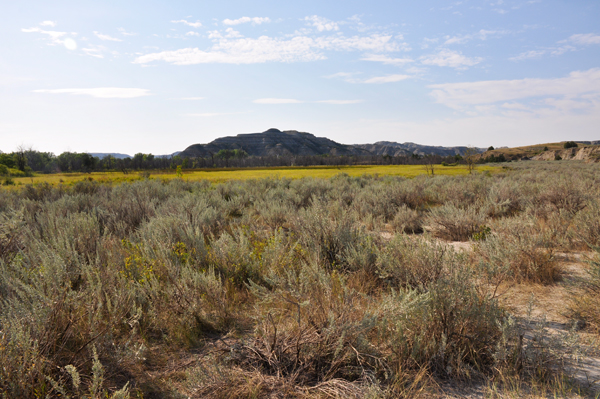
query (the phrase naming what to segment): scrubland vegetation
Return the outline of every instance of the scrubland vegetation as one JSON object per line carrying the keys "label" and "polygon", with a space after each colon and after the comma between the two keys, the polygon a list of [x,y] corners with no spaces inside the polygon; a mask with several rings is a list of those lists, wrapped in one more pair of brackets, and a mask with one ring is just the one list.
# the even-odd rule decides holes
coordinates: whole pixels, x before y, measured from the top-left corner
{"label": "scrubland vegetation", "polygon": [[[327,179],[268,179],[220,182],[148,179],[113,186],[87,180],[69,186],[40,184],[0,192],[0,396],[8,398],[83,397],[92,398],[201,398],[271,397],[364,398],[435,397],[466,386],[478,386],[486,397],[557,396],[594,395],[594,384],[584,384],[573,375],[584,347],[576,339],[581,331],[592,336],[600,331],[600,165],[574,162],[513,163],[504,173],[451,176],[351,176],[343,174]],[[586,274],[574,287],[567,309],[573,327],[563,334],[549,334],[544,323],[513,312],[504,299],[516,284],[551,286],[559,284],[565,273],[559,258],[566,252],[586,255]],[[456,251],[449,241],[461,241],[471,249]]]}

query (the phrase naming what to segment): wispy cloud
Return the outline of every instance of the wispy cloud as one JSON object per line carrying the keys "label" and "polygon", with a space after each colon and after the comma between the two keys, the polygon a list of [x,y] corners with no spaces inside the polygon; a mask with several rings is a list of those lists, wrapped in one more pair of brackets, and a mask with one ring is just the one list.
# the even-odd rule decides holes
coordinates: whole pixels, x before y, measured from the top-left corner
{"label": "wispy cloud", "polygon": [[121,39],[112,37],[108,35],[102,34],[96,31],[93,31],[94,35],[100,39],[106,41],[113,41],[120,42],[123,40]]}
{"label": "wispy cloud", "polygon": [[48,20],[42,22],[38,25],[43,26],[54,27],[56,26],[56,22]]}
{"label": "wispy cloud", "polygon": [[295,99],[273,98],[261,98],[263,99],[259,99],[253,100],[253,103],[260,104],[293,104],[304,103],[304,101],[299,100]]}
{"label": "wispy cloud", "polygon": [[364,101],[359,99],[347,100],[328,100],[306,101],[296,99],[274,98],[263,98],[254,100],[253,99],[253,103],[260,104],[269,104],[273,105],[282,104],[293,104],[314,103],[318,103],[334,105],[346,105],[362,103]]}
{"label": "wispy cloud", "polygon": [[575,104],[600,103],[600,67],[584,71],[574,71],[564,78],[544,79],[529,78],[516,80],[504,80],[438,84],[427,86],[432,90],[431,94],[437,102],[458,110],[464,110],[473,107],[498,103],[508,103],[518,101],[538,101],[538,106],[545,107],[565,107],[565,101],[572,106]]}
{"label": "wispy cloud", "polygon": [[330,79],[335,78],[340,78],[344,79],[351,78],[360,73],[354,72],[340,72],[333,74],[324,76],[322,77]]}
{"label": "wispy cloud", "polygon": [[144,64],[156,61],[163,61],[178,65],[186,65],[210,63],[248,64],[270,62],[302,62],[326,59],[324,51],[356,51],[385,52],[398,51],[402,46],[394,41],[391,35],[373,34],[369,36],[356,36],[348,37],[341,35],[314,37],[299,35],[289,38],[275,38],[261,35],[258,39],[242,37],[235,31],[226,31],[226,35],[212,31],[210,36],[215,43],[209,50],[201,50],[197,48],[185,48],[177,50],[152,53],[140,56],[135,59],[133,63]]}
{"label": "wispy cloud", "polygon": [[514,57],[510,57],[509,60],[514,61],[520,61],[530,59],[540,58],[542,55],[546,54],[546,50],[529,50],[531,51],[524,52]]}
{"label": "wispy cloud", "polygon": [[409,75],[393,74],[395,75],[390,75],[370,78],[363,81],[363,83],[371,84],[375,84],[390,83],[397,82],[411,78],[411,76]]}
{"label": "wispy cloud", "polygon": [[202,23],[198,21],[194,22],[190,22],[186,20],[182,19],[183,20],[173,20],[170,22],[175,23],[180,23],[196,28],[200,28],[202,25]]}
{"label": "wispy cloud", "polygon": [[567,42],[570,42],[580,45],[589,45],[600,44],[600,35],[598,35],[591,33],[587,33],[589,34],[575,34],[571,36],[565,41],[562,41],[558,43],[569,41]]}
{"label": "wispy cloud", "polygon": [[87,47],[82,48],[82,51],[87,55],[96,58],[100,58],[100,59],[104,58],[104,53],[108,51],[109,50],[105,47],[101,45],[96,45],[89,43],[88,43]]}
{"label": "wispy cloud", "polygon": [[340,79],[349,83],[359,83],[362,81],[355,76],[357,76],[361,74],[358,72],[340,72],[334,74],[323,76],[323,78],[330,79]]}
{"label": "wispy cloud", "polygon": [[438,53],[425,56],[420,58],[421,63],[427,65],[431,65],[445,67],[450,67],[458,69],[466,69],[467,67],[475,65],[481,62],[484,59],[480,57],[474,57],[470,58],[463,55],[459,52],[446,49],[441,49]]}
{"label": "wispy cloud", "polygon": [[238,114],[240,113],[188,113],[190,114],[185,114],[185,116],[196,117],[202,117],[204,118],[209,117],[213,117]]}
{"label": "wispy cloud", "polygon": [[42,89],[32,91],[36,93],[65,94],[78,95],[86,95],[98,98],[133,98],[146,96],[150,95],[150,90],[145,89],[133,88],[99,87],[101,88],[77,88],[55,89]]}
{"label": "wispy cloud", "polygon": [[197,32],[193,31],[190,31],[186,33],[185,36],[199,36],[201,35]]}
{"label": "wispy cloud", "polygon": [[500,37],[511,32],[504,30],[486,30],[482,29],[477,32],[472,34],[460,35],[455,36],[451,37],[450,36],[446,36],[444,44],[448,45],[451,44],[460,44],[465,43],[471,40],[477,39],[482,41],[487,40],[488,37]]}
{"label": "wispy cloud", "polygon": [[428,46],[435,44],[439,42],[439,38],[424,38],[421,45],[421,49],[426,49],[430,47]]}
{"label": "wispy cloud", "polygon": [[369,78],[359,78],[360,73],[354,72],[340,72],[331,75],[323,76],[324,78],[333,79],[340,79],[353,84],[375,84],[392,83],[397,82],[411,78],[414,76],[403,74],[394,74],[382,76],[378,76]]}
{"label": "wispy cloud", "polygon": [[64,32],[45,30],[40,29],[42,28],[37,27],[34,27],[30,28],[25,28],[21,29],[22,32],[27,33],[40,33],[48,36],[48,37],[52,44],[63,44],[63,39],[61,38],[68,34],[66,33],[68,32]]}
{"label": "wispy cloud", "polygon": [[122,28],[118,28],[118,30],[122,35],[127,36],[132,36],[137,35],[137,33],[127,32],[124,28],[120,27]]}
{"label": "wispy cloud", "polygon": [[204,100],[206,98],[204,97],[183,97],[185,98],[180,98],[180,100],[196,101],[200,100]]}
{"label": "wispy cloud", "polygon": [[381,54],[369,54],[360,59],[364,61],[380,62],[387,65],[392,65],[399,66],[404,65],[408,63],[414,62],[414,60],[410,58],[392,58],[388,56]]}
{"label": "wispy cloud", "polygon": [[244,16],[238,19],[227,19],[223,20],[223,24],[226,25],[237,25],[247,23],[251,23],[255,25],[258,25],[271,22],[270,18],[266,17],[252,17],[254,18]]}
{"label": "wispy cloud", "polygon": [[[47,36],[47,38],[49,41],[48,45],[62,45],[69,50],[77,50],[77,42],[73,38],[64,36],[68,35],[67,32],[54,31],[50,30],[44,30],[38,27],[33,27],[31,28],[25,28],[21,29],[22,32],[27,33],[40,33]],[[45,21],[40,24],[41,25],[51,21]],[[76,33],[72,32],[71,35],[76,35]],[[47,23],[46,26],[50,26]]]}
{"label": "wispy cloud", "polygon": [[520,54],[514,57],[508,59],[512,61],[522,61],[522,60],[538,58],[547,54],[554,56],[559,56],[569,52],[581,50],[582,47],[600,44],[600,36],[593,33],[589,33],[585,34],[575,34],[566,39],[557,42],[557,46],[549,47],[537,50],[531,50]]}
{"label": "wispy cloud", "polygon": [[336,105],[343,105],[356,104],[364,102],[364,100],[321,100],[319,101],[315,101],[318,103],[322,103]]}
{"label": "wispy cloud", "polygon": [[303,19],[311,26],[315,27],[319,32],[328,31],[335,31],[339,30],[339,24],[326,18],[315,15],[311,16],[308,16]]}
{"label": "wispy cloud", "polygon": [[440,10],[447,11],[451,10],[456,7],[459,6],[465,2],[463,1],[452,2],[451,4],[444,7],[440,8]]}

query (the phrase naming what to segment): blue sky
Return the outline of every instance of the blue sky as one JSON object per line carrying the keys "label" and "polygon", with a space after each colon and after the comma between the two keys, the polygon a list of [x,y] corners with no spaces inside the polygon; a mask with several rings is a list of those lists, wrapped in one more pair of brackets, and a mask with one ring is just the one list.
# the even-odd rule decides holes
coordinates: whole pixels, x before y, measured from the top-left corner
{"label": "blue sky", "polygon": [[8,152],[20,145],[51,152],[75,151],[167,154],[223,136],[263,131],[272,128],[304,131],[345,143],[370,143],[383,140],[434,145],[513,146],[565,140],[600,140],[600,2],[595,0],[391,1],[169,1],[30,1],[4,2],[0,19],[0,150]]}

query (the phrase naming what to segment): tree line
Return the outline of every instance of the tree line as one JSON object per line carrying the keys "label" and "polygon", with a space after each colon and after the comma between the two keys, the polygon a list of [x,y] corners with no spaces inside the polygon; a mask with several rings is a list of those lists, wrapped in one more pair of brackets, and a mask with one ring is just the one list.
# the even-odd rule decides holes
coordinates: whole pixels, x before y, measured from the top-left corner
{"label": "tree line", "polygon": [[112,171],[153,170],[175,169],[179,167],[185,169],[228,168],[301,166],[340,166],[363,165],[410,165],[453,164],[466,163],[461,155],[449,156],[411,154],[397,156],[385,155],[321,155],[249,156],[244,150],[221,150],[216,153],[206,157],[185,157],[178,155],[167,157],[158,157],[151,154],[138,153],[131,157],[121,159],[108,155],[102,158],[93,156],[88,153],[66,152],[56,155],[50,152],[42,152],[31,149],[18,148],[14,153],[0,153],[0,174],[26,174],[34,172],[40,173]]}

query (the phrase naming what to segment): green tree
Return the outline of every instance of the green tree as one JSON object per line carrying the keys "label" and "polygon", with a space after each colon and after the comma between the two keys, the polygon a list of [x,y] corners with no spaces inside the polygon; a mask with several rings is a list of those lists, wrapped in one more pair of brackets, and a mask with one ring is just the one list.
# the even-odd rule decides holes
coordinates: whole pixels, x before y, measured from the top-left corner
{"label": "green tree", "polygon": [[13,157],[15,164],[19,170],[24,171],[27,164],[26,150],[23,146],[19,146],[15,152],[14,151]]}
{"label": "green tree", "polygon": [[82,165],[85,171],[89,173],[91,173],[95,168],[96,163],[98,159],[89,154],[85,153],[84,153],[82,154],[81,155],[81,159]]}
{"label": "green tree", "polygon": [[112,155],[108,155],[103,158],[103,160],[104,168],[108,170],[115,168],[116,164],[116,157],[115,159]]}
{"label": "green tree", "polygon": [[0,153],[0,164],[4,165],[9,168],[14,168],[15,166],[15,162],[13,156],[9,154],[2,153],[1,155]]}
{"label": "green tree", "polygon": [[234,150],[227,149],[223,149],[219,151],[218,151],[216,155],[218,158],[226,160],[232,158],[234,155]]}

